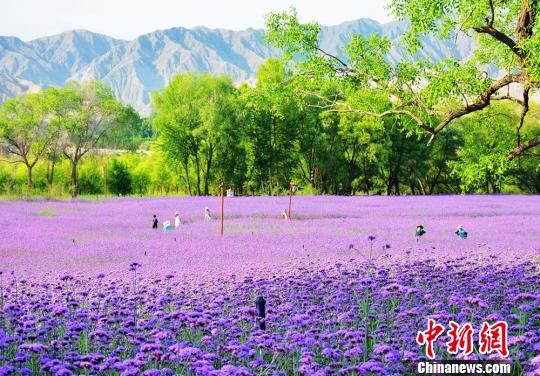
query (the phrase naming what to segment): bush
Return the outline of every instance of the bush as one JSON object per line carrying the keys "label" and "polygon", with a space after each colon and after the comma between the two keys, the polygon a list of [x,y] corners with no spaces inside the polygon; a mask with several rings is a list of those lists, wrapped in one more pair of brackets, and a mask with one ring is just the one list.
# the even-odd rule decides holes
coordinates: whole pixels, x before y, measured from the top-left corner
{"label": "bush", "polygon": [[144,171],[136,171],[133,175],[132,181],[132,185],[134,192],[142,196],[143,195],[147,193],[149,185],[150,185],[150,177],[148,173]]}
{"label": "bush", "polygon": [[115,159],[112,164],[108,178],[108,183],[110,192],[117,195],[128,195],[132,193],[132,178],[130,174],[128,166],[124,163]]}
{"label": "bush", "polygon": [[77,180],[79,193],[84,194],[99,194],[103,193],[103,184],[104,186],[103,178],[98,169],[93,166],[88,167],[79,169],[78,182]]}

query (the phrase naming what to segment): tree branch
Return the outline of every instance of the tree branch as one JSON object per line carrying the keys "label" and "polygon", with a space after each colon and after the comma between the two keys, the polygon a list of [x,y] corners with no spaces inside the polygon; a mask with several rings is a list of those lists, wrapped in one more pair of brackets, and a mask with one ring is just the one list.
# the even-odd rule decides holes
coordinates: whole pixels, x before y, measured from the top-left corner
{"label": "tree branch", "polygon": [[524,154],[524,152],[530,149],[539,145],[540,145],[540,136],[536,136],[523,143],[522,143],[509,154],[508,159],[510,161]]}
{"label": "tree branch", "polygon": [[0,163],[1,162],[12,164],[23,163],[25,162],[21,160],[14,160],[4,159],[0,159]]}
{"label": "tree branch", "polygon": [[[416,122],[418,126],[433,135],[434,131],[433,128],[424,123],[421,118],[412,112],[401,108],[415,104],[415,102],[406,102],[401,104],[396,108],[379,113],[370,111],[352,108],[348,103],[338,102],[335,100],[331,100],[317,93],[301,91],[305,94],[316,97],[326,102],[326,105],[311,105],[314,107],[323,109],[329,112],[340,113],[357,113],[380,118],[391,115],[406,115]],[[337,107],[343,107],[341,108],[335,108]]]}
{"label": "tree branch", "polygon": [[519,147],[521,143],[521,132],[520,134],[522,127],[523,127],[525,118],[529,110],[529,92],[530,88],[527,86],[524,88],[523,95],[522,111],[521,113],[519,122],[516,132],[517,130],[517,146]]}
{"label": "tree branch", "polygon": [[351,71],[354,71],[343,61],[340,58],[325,51],[319,47],[318,46],[314,46],[314,47],[317,51],[330,58],[335,60],[341,64],[342,66],[347,68]]}
{"label": "tree branch", "polygon": [[497,91],[513,82],[519,82],[523,79],[522,75],[508,74],[507,75],[496,81],[491,84],[487,91],[481,94],[479,99],[473,103],[465,106],[459,110],[455,111],[450,111],[440,122],[434,130],[434,135],[443,130],[451,121],[473,112],[481,110],[488,106],[490,103],[491,98]]}
{"label": "tree branch", "polygon": [[473,30],[479,33],[483,34],[487,34],[491,36],[495,39],[509,47],[517,56],[523,57],[521,52],[517,46],[515,41],[512,38],[498,30],[492,26],[488,25],[486,25],[479,27],[473,27]]}
{"label": "tree branch", "polygon": [[493,96],[492,95],[491,100],[497,101],[500,100],[500,101],[504,100],[508,100],[513,101],[517,103],[522,106],[524,105],[524,102],[518,98],[508,95],[502,95],[498,96]]}

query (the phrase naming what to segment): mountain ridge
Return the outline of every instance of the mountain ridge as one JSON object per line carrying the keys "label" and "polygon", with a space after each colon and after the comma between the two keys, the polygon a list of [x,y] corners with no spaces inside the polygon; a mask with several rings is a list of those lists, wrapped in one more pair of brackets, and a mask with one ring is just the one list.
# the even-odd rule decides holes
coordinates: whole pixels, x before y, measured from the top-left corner
{"label": "mountain ridge", "polygon": [[[253,28],[238,30],[200,26],[189,28],[179,26],[145,33],[131,40],[120,39],[82,29],[71,30],[58,34],[34,39],[26,42],[11,36],[0,36],[0,102],[25,92],[35,91],[50,85],[61,86],[72,80],[98,79],[110,87],[119,99],[132,105],[144,115],[150,114],[150,93],[166,86],[169,80],[177,73],[191,71],[230,75],[235,82],[254,82],[258,67],[268,58],[279,56],[279,51],[265,44],[263,37],[265,30]],[[365,17],[351,21],[347,21],[337,25],[321,26],[321,46],[328,51],[342,56],[341,47],[347,44],[350,35],[359,33],[365,36],[374,33],[388,37],[394,44],[387,58],[393,64],[404,55],[404,48],[397,43],[409,25],[404,21],[381,23]],[[448,57],[465,60],[471,56],[474,42],[470,38],[459,36],[454,40],[440,40],[433,37],[423,37],[424,47],[421,56],[438,60]]]}

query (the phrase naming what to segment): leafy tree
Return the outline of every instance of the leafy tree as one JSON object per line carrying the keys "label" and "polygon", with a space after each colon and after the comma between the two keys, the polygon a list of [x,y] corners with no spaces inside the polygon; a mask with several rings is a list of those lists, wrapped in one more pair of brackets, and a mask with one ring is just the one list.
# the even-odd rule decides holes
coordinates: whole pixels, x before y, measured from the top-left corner
{"label": "leafy tree", "polygon": [[135,151],[147,136],[147,129],[148,125],[143,121],[138,113],[130,104],[126,106],[119,106],[117,115],[117,123],[124,125],[118,129],[114,138],[109,138],[107,146],[111,148],[115,148],[126,149],[130,151]]}
{"label": "leafy tree", "polygon": [[[540,40],[537,17],[539,5],[537,0],[483,1],[463,0],[392,0],[390,8],[398,18],[410,20],[411,27],[404,37],[406,48],[417,60],[405,59],[392,66],[385,59],[391,47],[389,40],[373,34],[367,38],[357,35],[352,36],[350,43],[339,57],[324,51],[319,44],[319,24],[300,24],[295,10],[283,13],[271,13],[267,18],[268,40],[285,52],[285,58],[297,57],[297,84],[301,89],[318,98],[322,106],[329,111],[361,113],[375,117],[400,116],[412,119],[410,132],[420,132],[430,136],[429,143],[449,125],[460,118],[488,107],[495,101],[512,101],[522,106],[521,115],[516,126],[517,142],[507,150],[507,158],[511,160],[540,144],[540,135],[536,133],[526,140],[522,140],[524,120],[529,110],[529,98],[540,86]],[[421,57],[417,53],[422,47],[422,35],[433,33],[442,38],[448,38],[458,30],[473,35],[477,41],[474,58],[465,62],[448,59],[436,62]],[[373,111],[371,102],[363,103],[354,100],[359,92],[386,96],[392,107],[381,111]],[[340,84],[341,94],[338,98],[321,95],[316,89],[336,82]],[[507,73],[497,79],[490,77],[479,68],[480,64],[490,64]],[[520,85],[522,96],[513,96],[503,91],[513,84]]]}
{"label": "leafy tree", "polygon": [[470,120],[475,123],[475,127],[467,127],[467,132],[463,132],[463,145],[457,151],[458,160],[447,162],[454,175],[458,177],[461,183],[461,190],[465,192],[475,192],[500,193],[508,177],[507,172],[515,165],[515,161],[508,161],[507,152],[512,145],[514,130],[511,124],[519,117],[506,107],[492,106],[490,108],[472,115]]}
{"label": "leafy tree", "polygon": [[27,169],[27,185],[30,190],[33,186],[33,181],[32,172],[37,163],[47,152],[58,136],[57,128],[51,124],[51,119],[48,112],[49,100],[49,91],[29,94],[5,101],[0,110],[0,139],[5,144],[7,152],[14,156],[13,162],[24,164]]}
{"label": "leafy tree", "polygon": [[129,123],[125,123],[126,109],[114,96],[111,89],[98,82],[89,82],[79,83],[71,82],[64,88],[56,90],[54,106],[55,120],[61,127],[62,153],[71,163],[71,185],[72,197],[76,197],[78,193],[77,186],[77,167],[82,158],[90,151],[113,140],[117,140]]}
{"label": "leafy tree", "polygon": [[[227,77],[214,77],[208,74],[197,74],[190,73],[176,75],[164,90],[153,93],[153,104],[156,111],[153,121],[158,137],[157,142],[160,148],[171,163],[181,164],[185,173],[185,179],[188,192],[192,192],[189,170],[191,164],[195,166],[196,186],[196,194],[209,194],[209,188],[212,177],[212,170],[216,156],[216,148],[221,139],[223,129],[230,129],[232,124],[236,122],[234,111],[229,110],[234,104],[236,92],[231,79]],[[204,186],[201,192],[201,179]]]}
{"label": "leafy tree", "polygon": [[133,191],[141,196],[142,196],[148,192],[148,188],[150,185],[151,180],[148,172],[142,169],[138,169],[132,173],[132,183]]}
{"label": "leafy tree", "polygon": [[298,163],[295,144],[297,139],[300,119],[300,114],[298,104],[289,91],[281,85],[285,77],[286,73],[281,63],[276,60],[268,60],[259,70],[256,90],[244,90],[242,97],[244,108],[243,118],[246,128],[246,135],[249,140],[246,145],[249,169],[248,173],[251,185],[259,189],[264,185],[269,194],[273,194],[276,189],[288,189],[293,169]]}
{"label": "leafy tree", "polygon": [[430,148],[425,147],[425,143],[417,146],[424,149],[426,153],[424,161],[425,171],[419,175],[415,168],[409,175],[415,174],[418,185],[420,193],[429,195],[437,193],[457,193],[460,191],[459,180],[455,178],[449,165],[459,159],[457,152],[463,145],[463,141],[462,132],[457,128],[449,128],[439,135]]}

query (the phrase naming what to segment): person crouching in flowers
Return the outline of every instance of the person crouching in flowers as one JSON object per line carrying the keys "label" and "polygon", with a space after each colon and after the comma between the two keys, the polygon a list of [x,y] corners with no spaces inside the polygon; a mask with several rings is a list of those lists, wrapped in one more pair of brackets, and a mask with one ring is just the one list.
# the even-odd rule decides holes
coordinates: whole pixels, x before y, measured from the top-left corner
{"label": "person crouching in flowers", "polygon": [[464,229],[464,227],[463,225],[459,225],[456,230],[455,233],[458,238],[462,240],[467,238],[468,234]]}
{"label": "person crouching in flowers", "polygon": [[417,243],[421,237],[425,234],[426,234],[426,232],[423,226],[424,225],[417,225],[415,235]]}
{"label": "person crouching in flowers", "polygon": [[204,212],[204,219],[205,221],[209,221],[212,220],[212,216],[210,211],[208,207],[205,207]]}
{"label": "person crouching in flowers", "polygon": [[180,226],[181,222],[180,217],[178,211],[176,211],[175,214],[174,224],[174,228],[176,229]]}
{"label": "person crouching in flowers", "polygon": [[286,220],[288,220],[288,216],[285,210],[283,210],[280,215],[280,218]]}
{"label": "person crouching in flowers", "polygon": [[168,231],[168,230],[172,230],[172,226],[170,221],[168,220],[167,220],[163,222],[163,230]]}

